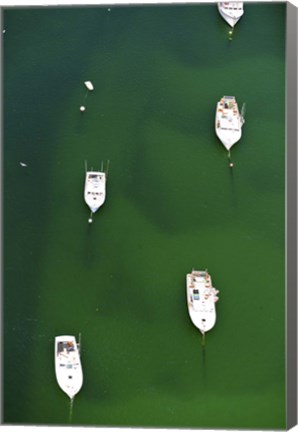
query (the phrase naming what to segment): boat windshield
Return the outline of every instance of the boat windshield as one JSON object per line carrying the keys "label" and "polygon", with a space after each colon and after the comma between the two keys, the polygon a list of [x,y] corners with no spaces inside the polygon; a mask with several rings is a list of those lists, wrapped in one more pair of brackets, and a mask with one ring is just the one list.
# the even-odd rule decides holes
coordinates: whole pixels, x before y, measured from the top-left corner
{"label": "boat windshield", "polygon": [[221,127],[221,130],[235,131],[239,131],[241,129],[235,128],[229,128]]}
{"label": "boat windshield", "polygon": [[196,290],[193,290],[193,296],[194,300],[199,300],[200,298],[199,294],[199,290],[198,289],[194,289]]}

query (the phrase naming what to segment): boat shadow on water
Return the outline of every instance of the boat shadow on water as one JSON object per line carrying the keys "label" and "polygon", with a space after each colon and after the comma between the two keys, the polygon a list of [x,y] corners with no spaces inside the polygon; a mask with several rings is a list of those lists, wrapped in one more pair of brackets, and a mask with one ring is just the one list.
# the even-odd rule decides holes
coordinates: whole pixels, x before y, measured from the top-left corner
{"label": "boat shadow on water", "polygon": [[206,354],[206,350],[205,339],[202,335],[201,346],[201,360],[202,364],[201,373],[201,377],[202,381],[203,389],[206,389],[207,383],[207,369]]}
{"label": "boat shadow on water", "polygon": [[69,423],[73,422],[72,421],[73,415],[73,408],[74,398],[72,398],[71,400],[70,398],[69,405]]}
{"label": "boat shadow on water", "polygon": [[85,266],[89,268],[90,267],[94,266],[95,263],[98,263],[98,259],[100,259],[100,255],[99,250],[100,250],[98,240],[94,235],[95,226],[92,224],[88,224],[87,222],[85,230],[86,235],[85,238],[85,242],[83,250],[83,261]]}
{"label": "boat shadow on water", "polygon": [[235,175],[234,168],[230,168],[229,171],[230,171],[229,175],[230,179],[231,191],[231,204],[233,207],[237,207],[238,202],[237,198],[237,194],[235,184]]}

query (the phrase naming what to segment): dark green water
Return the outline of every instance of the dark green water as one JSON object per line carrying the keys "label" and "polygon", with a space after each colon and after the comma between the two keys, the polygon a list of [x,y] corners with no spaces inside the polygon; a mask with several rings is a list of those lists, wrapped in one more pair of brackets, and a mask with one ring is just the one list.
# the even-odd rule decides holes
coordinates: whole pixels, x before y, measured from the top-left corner
{"label": "dark green water", "polygon": [[[54,336],[60,334],[82,334],[82,357],[84,384],[74,403],[72,424],[196,428],[285,428],[285,228],[285,4],[245,4],[245,15],[236,26],[232,42],[228,40],[228,26],[219,15],[215,4],[168,6],[94,8],[8,9],[4,11],[4,200],[4,273],[3,294],[4,316],[4,423],[69,424],[69,401],[56,383],[54,372]],[[220,290],[217,325],[207,336],[204,358],[198,330],[191,324],[186,307],[185,275],[193,268],[208,268],[216,288]],[[246,103],[247,109],[242,139],[233,149],[234,170],[229,170],[226,151],[215,136],[214,121],[216,101],[225,94],[235,95],[239,104]],[[99,167],[101,160],[110,160],[106,202],[91,226],[87,223],[89,212],[83,200],[84,159],[94,167]],[[87,95],[84,80],[93,81],[95,91]],[[87,109],[83,116],[78,109],[83,103]],[[28,168],[20,168],[19,161],[28,163]]]}

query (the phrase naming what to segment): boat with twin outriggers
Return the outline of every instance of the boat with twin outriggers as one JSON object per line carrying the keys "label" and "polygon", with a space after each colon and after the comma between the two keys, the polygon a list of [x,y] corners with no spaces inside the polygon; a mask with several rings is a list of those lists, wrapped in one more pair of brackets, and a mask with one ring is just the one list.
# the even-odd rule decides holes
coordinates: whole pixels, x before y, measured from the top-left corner
{"label": "boat with twin outriggers", "polygon": [[102,161],[101,170],[92,170],[88,171],[87,167],[87,163],[85,160],[85,176],[84,197],[85,201],[89,208],[91,212],[89,220],[89,223],[92,223],[92,215],[104,204],[106,196],[106,184],[109,165],[109,161],[107,161],[106,169],[104,171],[103,163]]}

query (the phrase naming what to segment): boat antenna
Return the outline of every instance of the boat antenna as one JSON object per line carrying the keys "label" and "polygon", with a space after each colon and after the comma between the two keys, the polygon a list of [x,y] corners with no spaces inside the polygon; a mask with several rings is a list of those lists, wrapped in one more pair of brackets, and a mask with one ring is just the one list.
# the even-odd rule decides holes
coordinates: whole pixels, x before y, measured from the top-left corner
{"label": "boat antenna", "polygon": [[88,221],[90,225],[93,221],[93,214],[91,210],[90,215],[90,216],[88,220]]}
{"label": "boat antenna", "polygon": [[78,343],[79,351],[81,351],[81,331],[79,334]]}
{"label": "boat antenna", "polygon": [[246,111],[246,103],[244,102],[241,109],[241,116],[242,124],[243,124],[245,120],[244,118]]}
{"label": "boat antenna", "polygon": [[109,168],[110,160],[107,160],[106,171],[106,177],[108,177],[108,172]]}

